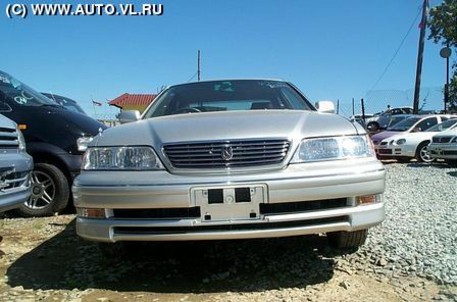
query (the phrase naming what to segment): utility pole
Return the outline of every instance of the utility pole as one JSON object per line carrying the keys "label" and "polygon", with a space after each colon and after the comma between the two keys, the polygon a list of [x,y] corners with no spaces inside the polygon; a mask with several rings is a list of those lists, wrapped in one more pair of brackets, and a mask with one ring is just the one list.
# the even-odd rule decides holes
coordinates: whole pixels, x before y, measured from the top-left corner
{"label": "utility pole", "polygon": [[363,122],[366,128],[365,113],[365,105],[363,97],[361,100],[361,104],[362,118]]}
{"label": "utility pole", "polygon": [[418,115],[419,107],[420,88],[421,82],[422,64],[423,60],[423,56],[425,40],[425,34],[427,23],[427,18],[428,0],[424,0],[423,5],[422,12],[422,16],[420,26],[421,26],[419,42],[417,61],[416,74],[415,85],[413,105],[413,113]]}
{"label": "utility pole", "polygon": [[198,73],[197,71],[198,76],[198,80],[199,82],[201,78],[200,75],[200,71],[201,73],[200,68],[201,61],[200,56],[200,50],[198,50]]}
{"label": "utility pole", "polygon": [[354,98],[352,98],[352,114],[354,117],[355,113],[355,107]]}

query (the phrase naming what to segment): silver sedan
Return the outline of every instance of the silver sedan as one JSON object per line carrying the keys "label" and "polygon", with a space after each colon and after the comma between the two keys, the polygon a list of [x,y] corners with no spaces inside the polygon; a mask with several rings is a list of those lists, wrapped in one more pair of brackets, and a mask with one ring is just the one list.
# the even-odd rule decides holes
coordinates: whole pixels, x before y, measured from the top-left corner
{"label": "silver sedan", "polygon": [[77,211],[77,233],[85,239],[108,243],[127,241],[167,241],[264,238],[326,233],[332,244],[341,248],[355,248],[364,243],[368,228],[380,224],[385,218],[384,202],[382,196],[385,185],[385,170],[376,157],[365,130],[359,125],[332,113],[334,108],[331,102],[319,102],[316,109],[296,87],[286,82],[274,80],[224,80],[192,83],[173,86],[163,91],[140,117],[138,112],[121,113],[122,121],[130,123],[106,130],[93,140],[84,156],[82,171],[73,184],[74,201]]}

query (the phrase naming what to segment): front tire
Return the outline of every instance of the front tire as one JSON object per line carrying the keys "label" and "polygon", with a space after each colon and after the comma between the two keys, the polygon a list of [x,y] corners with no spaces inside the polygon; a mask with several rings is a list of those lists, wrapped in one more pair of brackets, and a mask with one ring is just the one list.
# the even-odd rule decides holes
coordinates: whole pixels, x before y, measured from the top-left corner
{"label": "front tire", "polygon": [[16,210],[20,215],[26,217],[35,217],[50,216],[56,213],[62,212],[67,206],[69,201],[70,193],[68,181],[63,172],[54,165],[46,163],[36,163],[32,172],[32,194],[30,198]]}
{"label": "front tire", "polygon": [[365,243],[368,233],[367,228],[362,230],[347,232],[342,231],[338,232],[333,232],[326,234],[330,245],[335,248],[340,249],[356,250]]}
{"label": "front tire", "polygon": [[434,161],[434,159],[430,157],[430,155],[427,149],[429,142],[427,141],[425,142],[423,142],[417,147],[415,157],[418,162],[426,162],[426,163]]}

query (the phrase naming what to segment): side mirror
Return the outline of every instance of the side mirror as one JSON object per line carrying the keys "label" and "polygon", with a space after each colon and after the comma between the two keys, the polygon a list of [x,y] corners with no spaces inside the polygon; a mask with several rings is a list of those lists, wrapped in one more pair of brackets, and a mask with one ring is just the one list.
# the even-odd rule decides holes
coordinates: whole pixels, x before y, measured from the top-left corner
{"label": "side mirror", "polygon": [[119,115],[119,120],[121,124],[123,124],[140,120],[140,112],[137,110],[125,110],[127,111],[122,110]]}
{"label": "side mirror", "polygon": [[325,113],[330,113],[334,114],[335,112],[335,107],[332,101],[320,101],[316,103],[315,106],[318,111],[318,112]]}

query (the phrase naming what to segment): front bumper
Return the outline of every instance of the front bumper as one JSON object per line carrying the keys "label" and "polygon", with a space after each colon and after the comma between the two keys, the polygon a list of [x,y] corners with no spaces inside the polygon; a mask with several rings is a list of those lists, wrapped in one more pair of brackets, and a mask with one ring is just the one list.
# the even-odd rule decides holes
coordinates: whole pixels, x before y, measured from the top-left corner
{"label": "front bumper", "polygon": [[0,192],[0,212],[6,211],[17,208],[21,205],[30,197],[31,193],[31,188],[29,183],[28,185],[10,190],[7,192]]}
{"label": "front bumper", "polygon": [[33,167],[33,158],[24,152],[18,152],[15,150],[11,149],[3,153],[0,159],[0,212],[7,211],[21,206],[31,195],[31,171]]}
{"label": "front bumper", "polygon": [[457,160],[457,145],[455,144],[439,143],[441,144],[432,143],[428,146],[428,150],[431,158],[436,159],[438,159]]}
{"label": "front bumper", "polygon": [[375,148],[376,153],[379,159],[380,158],[386,158],[407,157],[411,157],[411,158],[415,157],[415,149],[406,145],[398,146],[400,145],[376,145]]}
{"label": "front bumper", "polygon": [[[79,214],[84,209],[103,209],[107,218],[90,218],[79,215],[76,224],[78,235],[86,239],[105,242],[128,241],[143,241],[237,239],[294,236],[339,231],[350,231],[369,228],[382,222],[385,217],[384,203],[381,196],[385,186],[385,170],[379,161],[371,159],[292,165],[281,171],[233,175],[172,175],[165,171],[145,172],[84,172],[77,177],[73,186],[74,202]],[[208,204],[207,200],[197,196],[207,188],[218,188],[228,191],[238,188],[247,188],[261,193],[249,203],[236,204],[226,200],[221,204]],[[176,217],[160,217],[143,215],[148,209],[169,211],[187,209],[196,211],[196,215]],[[378,202],[367,205],[357,205],[356,196],[376,195]],[[125,210],[130,213],[141,212],[142,216],[120,216],[116,214]],[[219,219],[209,220],[205,218],[208,213]]]}

